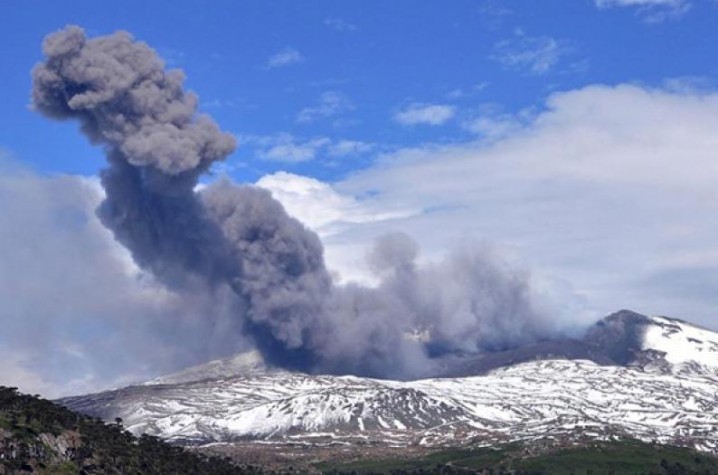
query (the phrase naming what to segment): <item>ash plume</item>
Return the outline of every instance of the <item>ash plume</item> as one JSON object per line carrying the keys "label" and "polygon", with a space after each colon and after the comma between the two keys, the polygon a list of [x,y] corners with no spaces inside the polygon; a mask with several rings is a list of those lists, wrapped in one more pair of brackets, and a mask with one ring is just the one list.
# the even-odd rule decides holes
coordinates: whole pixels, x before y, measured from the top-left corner
{"label": "ash plume", "polygon": [[224,249],[216,249],[216,243],[223,243],[217,226],[209,220],[193,190],[200,175],[215,161],[221,160],[235,149],[234,137],[220,131],[216,124],[208,117],[196,117],[197,97],[182,90],[183,74],[178,71],[165,72],[163,62],[147,45],[134,41],[129,34],[122,32],[88,41],[81,27],[71,26],[46,38],[42,49],[48,59],[33,70],[33,105],[39,111],[50,118],[79,120],[82,130],[92,143],[104,145],[110,167],[101,174],[107,198],[99,211],[102,221],[114,232],[117,239],[129,248],[138,264],[169,281],[179,278],[182,271],[198,272],[213,278],[238,272],[223,257]]}
{"label": "ash plume", "polygon": [[[197,301],[230,296],[233,324],[224,324],[223,331],[240,338],[250,337],[269,363],[310,371],[347,372],[377,376],[406,377],[430,374],[437,357],[447,353],[489,351],[545,337],[554,331],[547,315],[535,302],[528,275],[504,265],[489,249],[469,244],[456,250],[441,264],[418,266],[419,247],[406,235],[394,234],[379,239],[368,258],[381,283],[376,288],[334,285],[324,263],[323,248],[318,236],[288,214],[268,191],[223,180],[196,192],[199,177],[235,150],[235,138],[221,131],[211,118],[197,114],[197,96],[183,89],[183,73],[167,70],[154,50],[123,32],[89,40],[82,29],[72,25],[47,37],[42,48],[47,59],[33,69],[33,102],[35,109],[51,119],[76,119],[91,142],[103,146],[109,166],[100,174],[106,198],[96,211],[102,222],[130,252],[135,262],[174,292],[198,296]],[[207,315],[208,328],[217,322]]]}

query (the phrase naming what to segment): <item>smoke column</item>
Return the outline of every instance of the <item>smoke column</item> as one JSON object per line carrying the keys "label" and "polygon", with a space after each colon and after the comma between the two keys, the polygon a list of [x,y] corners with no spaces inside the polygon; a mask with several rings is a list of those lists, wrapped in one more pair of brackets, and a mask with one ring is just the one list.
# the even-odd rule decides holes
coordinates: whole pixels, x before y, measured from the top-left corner
{"label": "smoke column", "polygon": [[430,374],[434,357],[450,352],[489,351],[541,338],[553,331],[545,314],[535,308],[527,274],[506,268],[489,250],[471,245],[456,250],[442,263],[421,268],[416,265],[419,248],[409,237],[397,233],[378,240],[369,259],[382,284],[375,288],[333,285],[323,260],[323,248],[318,236],[289,215],[268,192],[252,186],[239,186],[225,180],[195,192],[199,177],[235,150],[235,139],[221,130],[209,117],[197,115],[197,96],[183,89],[183,73],[176,70],[167,71],[154,50],[123,32],[88,40],[80,27],[70,26],[47,37],[42,47],[47,60],[33,68],[33,102],[35,109],[51,119],[76,119],[91,142],[103,146],[109,164],[100,177],[107,197],[97,211],[102,222],[131,253],[136,263],[176,292],[199,293],[205,296],[233,294],[234,332],[251,337],[268,362],[295,369],[400,377]]}

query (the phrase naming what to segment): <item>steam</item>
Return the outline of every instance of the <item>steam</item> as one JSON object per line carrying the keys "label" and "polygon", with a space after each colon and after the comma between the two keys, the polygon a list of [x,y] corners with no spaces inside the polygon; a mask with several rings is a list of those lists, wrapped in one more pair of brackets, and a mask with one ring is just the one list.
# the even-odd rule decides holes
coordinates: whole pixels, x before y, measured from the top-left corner
{"label": "steam", "polygon": [[[107,197],[96,211],[102,222],[130,252],[134,261],[174,293],[197,296],[196,302],[220,299],[233,316],[229,324],[224,318],[222,330],[227,337],[251,338],[269,362],[296,369],[398,377],[418,376],[432,373],[438,357],[448,353],[490,351],[545,337],[554,331],[547,314],[538,307],[528,274],[505,266],[489,248],[467,244],[453,251],[443,263],[418,266],[419,246],[404,234],[390,234],[377,241],[368,259],[380,282],[377,288],[334,285],[324,263],[323,248],[318,236],[289,215],[270,193],[252,186],[239,186],[224,180],[195,192],[199,177],[234,151],[236,141],[209,118],[197,114],[197,96],[183,89],[183,73],[165,70],[163,62],[152,49],[123,32],[88,40],[80,27],[71,26],[48,36],[42,47],[47,60],[33,69],[33,104],[38,111],[51,119],[76,119],[91,142],[104,146],[108,164],[100,178]],[[210,334],[218,319],[207,314],[205,321]]]}

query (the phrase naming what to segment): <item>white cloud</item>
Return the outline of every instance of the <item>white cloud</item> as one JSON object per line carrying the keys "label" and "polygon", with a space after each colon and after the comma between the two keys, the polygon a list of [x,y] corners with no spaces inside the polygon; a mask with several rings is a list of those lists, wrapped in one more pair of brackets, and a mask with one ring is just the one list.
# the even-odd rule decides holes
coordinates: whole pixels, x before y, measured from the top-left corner
{"label": "white cloud", "polygon": [[331,156],[338,157],[361,154],[369,152],[374,149],[374,145],[366,142],[350,140],[341,140],[330,145],[327,153]]}
{"label": "white cloud", "polygon": [[5,160],[0,160],[0,325],[0,384],[18,386],[23,390],[53,397],[97,390],[138,381],[237,351],[238,340],[227,341],[212,331],[226,318],[234,318],[233,312],[222,315],[214,296],[198,300],[188,292],[174,293],[144,274],[132,263],[129,254],[100,222],[95,212],[103,197],[96,179],[73,176],[43,177]]}
{"label": "white cloud", "polygon": [[489,82],[481,82],[476,84],[475,84],[469,88],[456,88],[452,90],[447,93],[446,97],[453,100],[460,99],[470,98],[483,91],[489,86]]}
{"label": "white cloud", "polygon": [[534,107],[530,107],[522,110],[516,113],[506,113],[499,105],[491,103],[486,103],[479,106],[471,115],[471,117],[463,121],[461,125],[463,129],[475,134],[481,138],[483,142],[488,143],[519,133],[521,129],[527,126],[536,118],[537,113]]}
{"label": "white cloud", "polygon": [[351,33],[359,31],[358,26],[344,20],[340,18],[333,17],[329,17],[324,20],[324,25],[334,30],[341,32],[349,32]]}
{"label": "white cloud", "polygon": [[415,214],[418,210],[405,209],[379,208],[370,201],[361,201],[353,197],[340,194],[329,184],[313,178],[281,171],[270,175],[266,175],[256,182],[256,185],[271,191],[274,197],[283,203],[287,211],[323,237],[333,235],[348,224],[354,224],[376,222]]}
{"label": "white cloud", "polygon": [[493,30],[499,29],[506,21],[510,17],[514,15],[513,11],[505,7],[503,2],[491,0],[487,0],[477,5],[477,9],[485,25],[489,28]]}
{"label": "white cloud", "polygon": [[637,7],[656,6],[672,8],[679,8],[687,2],[684,0],[595,0],[596,5],[600,8],[615,7]]}
{"label": "white cloud", "polygon": [[302,109],[297,115],[296,120],[299,123],[310,123],[320,119],[327,118],[355,108],[349,99],[344,95],[335,91],[326,91],[321,94],[317,105],[315,106]]}
{"label": "white cloud", "polygon": [[325,137],[320,137],[311,139],[304,141],[299,141],[290,134],[279,134],[275,136],[259,139],[258,143],[265,147],[259,152],[259,157],[265,160],[282,162],[295,163],[310,161],[315,159],[320,149],[330,144],[331,140]]}
{"label": "white cloud", "polygon": [[[718,167],[714,158],[718,145],[718,94],[685,92],[621,85],[613,87],[597,86],[551,95],[542,111],[494,140],[478,140],[450,146],[429,145],[384,155],[372,167],[331,186],[333,191],[351,200],[369,196],[372,209],[412,210],[395,218],[378,221],[344,223],[325,239],[330,264],[344,275],[360,275],[362,252],[376,236],[388,231],[405,231],[420,241],[430,258],[440,255],[450,242],[467,234],[501,243],[505,251],[520,256],[536,273],[567,281],[588,298],[593,308],[603,314],[625,307],[683,317],[718,329],[714,317],[718,312],[718,300],[710,286],[694,286],[686,276],[700,275],[702,280],[718,282],[718,252],[715,243],[718,232]],[[331,220],[321,226],[332,227]]]}
{"label": "white cloud", "polygon": [[[382,222],[391,222],[419,213],[419,209],[401,208],[383,203],[376,203],[369,199],[358,199],[349,195],[339,193],[329,184],[316,179],[284,172],[279,172],[262,177],[255,184],[270,191],[274,197],[282,203],[290,215],[294,216],[320,235],[325,246],[328,267],[333,271],[338,282],[351,281],[373,284],[375,279],[366,268],[366,243],[358,236],[362,233],[353,234],[350,230],[357,230],[357,226],[370,228],[380,226]],[[347,232],[353,238],[347,239]]]}
{"label": "white cloud", "polygon": [[494,45],[492,59],[509,68],[525,71],[533,75],[543,75],[555,68],[563,56],[572,51],[565,42],[546,36],[534,37],[528,36],[518,29],[513,38],[500,41]]}
{"label": "white cloud", "polygon": [[265,66],[270,69],[282,67],[304,62],[305,58],[299,51],[291,48],[287,48],[276,53],[268,58]]}
{"label": "white cloud", "polygon": [[335,141],[327,137],[316,137],[308,139],[300,139],[289,133],[279,133],[274,135],[264,136],[240,136],[240,142],[254,146],[257,150],[257,156],[264,160],[289,163],[300,163],[314,160],[323,154],[332,157],[341,157],[366,153],[374,149],[374,145],[364,142],[344,139]]}
{"label": "white cloud", "polygon": [[515,117],[508,115],[495,117],[489,116],[482,116],[463,123],[462,127],[471,132],[492,140],[503,138],[516,132],[522,125]]}
{"label": "white cloud", "polygon": [[692,3],[688,0],[595,0],[595,3],[598,8],[633,7],[638,9],[638,13],[649,23],[655,23],[663,21],[667,19],[678,18],[690,10]]}
{"label": "white cloud", "polygon": [[56,394],[56,388],[49,382],[44,379],[38,374],[32,371],[27,368],[27,362],[22,360],[24,356],[15,351],[0,353],[0,385],[19,388],[23,392],[30,394]]}
{"label": "white cloud", "polygon": [[455,116],[455,109],[453,106],[440,104],[429,104],[413,103],[394,114],[394,120],[403,125],[411,125],[424,124],[434,126],[444,124]]}
{"label": "white cloud", "polygon": [[699,95],[700,94],[708,94],[716,88],[716,81],[709,77],[705,76],[681,76],[665,79],[663,82],[663,87],[668,91],[676,93]]}

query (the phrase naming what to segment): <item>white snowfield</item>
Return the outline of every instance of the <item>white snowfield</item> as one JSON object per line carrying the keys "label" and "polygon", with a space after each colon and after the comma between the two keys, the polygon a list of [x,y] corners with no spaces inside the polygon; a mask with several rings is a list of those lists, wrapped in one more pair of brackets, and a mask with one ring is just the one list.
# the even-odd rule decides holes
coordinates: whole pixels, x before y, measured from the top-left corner
{"label": "white snowfield", "polygon": [[364,440],[393,444],[454,445],[569,437],[605,438],[626,435],[644,440],[692,446],[704,451],[718,453],[718,334],[674,320],[654,317],[644,336],[643,348],[663,352],[660,365],[639,367],[601,366],[586,360],[540,360],[502,368],[481,376],[400,382],[345,376],[316,376],[263,369],[251,355],[210,363],[204,372],[200,366],[144,385],[72,399],[68,406],[107,417],[122,417],[126,426],[135,433],[147,433],[172,440],[202,443],[246,439],[305,442],[321,440],[340,442]]}
{"label": "white snowfield", "polygon": [[643,342],[643,348],[656,350],[665,353],[665,360],[672,365],[678,371],[718,373],[718,334],[709,330],[701,328],[679,321],[662,317],[652,317],[654,325],[647,327]]}

